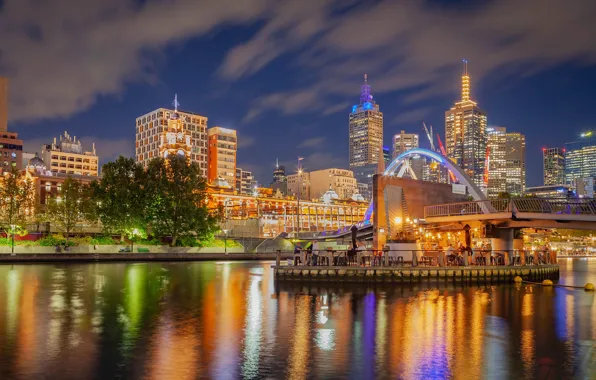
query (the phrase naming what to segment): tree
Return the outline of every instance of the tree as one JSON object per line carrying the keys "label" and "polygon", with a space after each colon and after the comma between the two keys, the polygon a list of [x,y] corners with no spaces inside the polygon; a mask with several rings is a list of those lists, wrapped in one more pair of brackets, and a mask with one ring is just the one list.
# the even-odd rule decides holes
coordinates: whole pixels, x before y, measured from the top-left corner
{"label": "tree", "polygon": [[0,228],[6,232],[7,237],[12,237],[16,234],[24,235],[27,234],[27,224],[33,221],[36,215],[36,205],[37,205],[33,180],[27,173],[22,174],[13,166],[12,170],[0,178]]}
{"label": "tree", "polygon": [[120,156],[116,161],[105,164],[102,168],[102,176],[100,180],[92,184],[93,196],[97,208],[97,212],[105,231],[120,234],[122,242],[125,235],[130,239],[140,236],[146,236],[146,226],[144,214],[145,208],[145,194],[144,190],[145,178],[144,168],[133,159]]}
{"label": "tree", "polygon": [[188,163],[185,157],[171,155],[167,159],[157,158],[149,163],[146,173],[146,183],[147,205],[146,214],[151,230],[155,235],[164,237],[169,235],[172,239],[171,246],[175,246],[178,241],[183,238],[189,238],[204,239],[217,230],[217,216],[210,214],[207,209],[206,202],[206,183],[200,172],[199,164],[193,163]]}
{"label": "tree", "polygon": [[80,227],[84,223],[96,220],[94,213],[94,207],[91,190],[89,186],[81,183],[80,181],[68,177],[64,182],[58,196],[49,199],[46,207],[46,219],[67,235],[66,236],[67,245],[69,240],[70,234]]}

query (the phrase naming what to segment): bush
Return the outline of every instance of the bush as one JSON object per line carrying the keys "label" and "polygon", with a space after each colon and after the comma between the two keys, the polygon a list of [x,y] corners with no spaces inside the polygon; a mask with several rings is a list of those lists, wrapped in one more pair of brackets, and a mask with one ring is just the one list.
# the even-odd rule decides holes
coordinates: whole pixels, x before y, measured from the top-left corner
{"label": "bush", "polygon": [[[37,243],[41,246],[49,246],[64,245],[66,242],[66,240],[62,234],[53,234],[44,237],[38,240]],[[74,246],[74,242],[70,239],[68,246]]]}
{"label": "bush", "polygon": [[135,243],[137,245],[147,245],[156,246],[163,245],[163,243],[158,239],[142,239]]}
{"label": "bush", "polygon": [[97,236],[92,238],[91,237],[89,244],[92,245],[112,245],[117,244],[111,236]]}
{"label": "bush", "polygon": [[92,240],[93,240],[91,236],[85,236],[81,237],[75,237],[70,240],[73,244],[77,246],[88,245],[92,245]]}

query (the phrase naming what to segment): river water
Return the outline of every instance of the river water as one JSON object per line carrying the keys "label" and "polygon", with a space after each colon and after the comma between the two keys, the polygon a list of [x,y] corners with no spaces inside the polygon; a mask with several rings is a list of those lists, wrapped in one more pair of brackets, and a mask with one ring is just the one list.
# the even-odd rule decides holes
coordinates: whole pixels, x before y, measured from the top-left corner
{"label": "river water", "polygon": [[[398,378],[409,379],[568,379],[596,379],[596,305],[593,294],[584,291],[528,285],[464,286],[378,286],[326,283],[310,286],[299,283],[275,284],[269,262],[226,263],[222,262],[179,263],[0,265],[0,379],[192,379],[281,378],[346,379]],[[596,259],[561,259],[561,283],[579,285],[596,281]]]}

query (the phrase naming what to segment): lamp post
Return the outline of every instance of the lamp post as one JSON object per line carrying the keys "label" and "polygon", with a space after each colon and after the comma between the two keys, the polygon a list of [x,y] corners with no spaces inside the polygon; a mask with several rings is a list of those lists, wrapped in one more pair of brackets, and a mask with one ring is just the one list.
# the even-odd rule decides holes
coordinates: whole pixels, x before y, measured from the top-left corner
{"label": "lamp post", "polygon": [[131,233],[132,234],[131,245],[131,252],[134,252],[134,240],[136,236],[139,232],[137,228],[134,228]]}
{"label": "lamp post", "polygon": [[297,203],[297,222],[298,226],[296,235],[298,239],[299,238],[300,226],[301,228],[300,221],[300,203],[301,189],[303,184],[302,181],[302,175],[303,171],[302,169],[301,162],[303,159],[302,157],[298,157],[298,182]]}
{"label": "lamp post", "polygon": [[227,255],[227,234],[228,230],[226,229],[223,230],[224,234],[224,254]]}

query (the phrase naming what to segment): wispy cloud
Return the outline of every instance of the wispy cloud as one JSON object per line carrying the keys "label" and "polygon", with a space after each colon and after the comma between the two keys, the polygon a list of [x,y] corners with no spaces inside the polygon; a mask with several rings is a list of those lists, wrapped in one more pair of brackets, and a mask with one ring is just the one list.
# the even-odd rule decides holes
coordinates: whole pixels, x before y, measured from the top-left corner
{"label": "wispy cloud", "polygon": [[325,137],[319,136],[320,137],[315,137],[307,139],[300,143],[297,147],[300,148],[309,148],[309,149],[321,147],[325,141]]}

